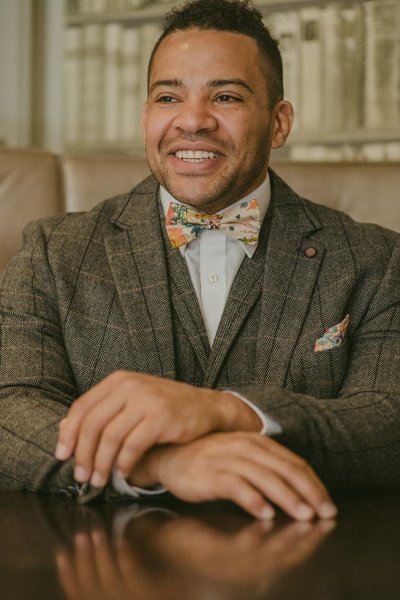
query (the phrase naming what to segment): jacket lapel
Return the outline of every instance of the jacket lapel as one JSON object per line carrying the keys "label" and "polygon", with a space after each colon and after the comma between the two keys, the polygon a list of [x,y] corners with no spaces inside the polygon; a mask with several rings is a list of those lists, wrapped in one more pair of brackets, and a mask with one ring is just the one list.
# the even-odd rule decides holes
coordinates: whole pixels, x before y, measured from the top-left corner
{"label": "jacket lapel", "polygon": [[261,384],[271,384],[284,387],[292,355],[302,329],[310,305],[325,249],[319,233],[320,225],[314,214],[307,208],[299,197],[275,174],[271,173],[273,200],[273,216],[267,249],[263,285],[262,307],[259,328],[256,359],[256,383]]}
{"label": "jacket lapel", "polygon": [[[313,293],[324,252],[324,245],[313,238],[320,228],[318,221],[310,211],[306,210],[301,200],[274,172],[270,171],[272,191],[271,206],[260,235],[260,243],[256,253],[252,259],[245,258],[232,286],[214,343],[207,370],[205,385],[212,387],[217,379],[220,370],[232,344],[239,332],[242,325],[258,298],[262,294],[261,321],[256,324],[258,331],[255,372],[258,385],[270,382],[276,385],[284,385],[292,353],[302,328]],[[308,258],[304,252],[309,246],[316,250],[315,256]]]}
{"label": "jacket lapel", "polygon": [[173,379],[175,375],[175,365],[172,318],[168,280],[168,273],[157,205],[157,194],[158,186],[153,178],[148,178],[133,191],[112,218],[116,231],[105,240],[108,259],[122,307],[130,332],[136,358],[135,370]]}

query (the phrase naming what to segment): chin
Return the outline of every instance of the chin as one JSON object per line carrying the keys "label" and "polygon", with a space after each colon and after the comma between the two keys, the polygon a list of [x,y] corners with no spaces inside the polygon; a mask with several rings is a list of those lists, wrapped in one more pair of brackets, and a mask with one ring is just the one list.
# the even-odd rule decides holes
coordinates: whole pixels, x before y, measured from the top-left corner
{"label": "chin", "polygon": [[209,192],[210,186],[199,186],[194,182],[185,185],[185,186],[170,184],[166,182],[166,188],[172,196],[181,202],[198,207],[205,204],[207,205],[210,201],[210,196]]}

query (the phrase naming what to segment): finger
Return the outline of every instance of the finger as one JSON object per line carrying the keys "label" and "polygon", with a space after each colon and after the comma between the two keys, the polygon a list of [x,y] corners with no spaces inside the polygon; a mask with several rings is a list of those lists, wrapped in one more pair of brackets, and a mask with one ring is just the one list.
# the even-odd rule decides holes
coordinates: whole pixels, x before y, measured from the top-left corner
{"label": "finger", "polygon": [[[128,598],[149,599],[153,599],[155,594],[154,585],[158,585],[158,589],[160,589],[159,579],[154,579],[152,569],[149,573],[143,563],[143,556],[140,550],[140,544],[129,543],[124,539],[118,539],[116,546],[117,548],[116,560],[118,561],[119,568],[126,592],[124,597]],[[149,539],[155,540],[157,536]],[[166,599],[167,593],[164,597]]]}
{"label": "finger", "polygon": [[[119,478],[127,478],[131,471],[127,470],[122,471],[119,467],[118,458],[122,448],[127,444],[129,439],[135,439],[136,431],[141,429],[141,421],[137,422],[128,414],[122,410],[103,430],[99,439],[93,460],[93,472],[91,476],[91,483],[96,487],[101,487],[105,485],[109,478],[114,465],[116,467]],[[153,437],[147,442],[150,448],[153,444]],[[129,453],[129,447],[124,451]]]}
{"label": "finger", "polygon": [[312,507],[306,503],[302,497],[295,488],[290,485],[278,474],[272,470],[259,465],[258,463],[244,459],[235,459],[235,468],[241,477],[245,478],[249,484],[253,486],[266,498],[272,502],[293,518],[300,521],[308,521],[315,517],[315,513]]}
{"label": "finger", "polygon": [[216,493],[216,498],[218,498],[232,501],[238,505],[251,515],[258,519],[270,521],[275,515],[275,511],[272,506],[260,492],[248,482],[248,480],[230,472],[221,472],[217,478]]}
{"label": "finger", "polygon": [[306,503],[292,481],[287,482],[282,475],[282,471],[288,463],[270,452],[258,452],[251,438],[247,438],[240,444],[235,444],[235,452],[231,451],[229,458],[225,458],[225,467],[231,470],[242,478],[246,479],[248,483],[254,487],[266,498],[271,501],[293,518],[302,521],[309,520],[315,517],[315,513],[312,507]]}
{"label": "finger", "polygon": [[81,596],[77,580],[76,571],[74,567],[74,561],[67,551],[62,549],[56,552],[56,561],[58,576],[62,587],[68,599],[69,600],[81,600]]}
{"label": "finger", "polygon": [[293,567],[305,561],[315,550],[335,526],[334,521],[317,521],[319,522],[307,523],[294,522],[287,525],[276,533],[271,535],[266,545],[270,556],[274,556],[280,567],[284,569]]}
{"label": "finger", "polygon": [[337,513],[337,509],[330,497],[326,488],[311,467],[304,461],[302,463],[296,464],[288,462],[283,463],[279,469],[279,473],[282,478],[301,495],[305,502],[311,506],[319,518],[325,518],[330,519],[336,517]]}
{"label": "finger", "polygon": [[[110,470],[120,446],[130,429],[136,425],[138,417],[133,413],[128,414],[124,411],[125,403],[124,398],[113,398],[113,402],[107,401],[97,405],[87,414],[80,427],[75,453],[76,466],[74,472],[75,479],[81,482],[88,481],[92,474],[98,448],[101,442],[107,446],[111,455],[105,459],[105,465],[99,464],[100,472],[106,479],[103,484],[100,480],[91,482],[99,488],[107,481]],[[104,461],[104,450],[102,456]]]}
{"label": "finger", "polygon": [[115,465],[116,466],[118,475],[123,478],[127,478],[132,472],[135,466],[146,452],[158,442],[158,431],[144,418],[129,434],[124,441],[118,454]]}
{"label": "finger", "polygon": [[[329,495],[327,489],[307,462],[287,449],[282,450],[282,446],[270,439],[267,443],[261,442],[262,445],[268,448],[269,452],[251,453],[252,459],[274,471],[287,482],[289,486],[295,490],[313,509],[318,517],[323,518],[333,518],[337,515],[337,510]],[[260,440],[256,440],[260,444]]]}
{"label": "finger", "polygon": [[[273,521],[262,521],[258,520],[250,522],[246,521],[243,528],[242,516],[238,514],[241,523],[236,522],[229,531],[221,530],[217,526],[189,517],[182,517],[178,520],[172,521],[163,529],[157,540],[160,548],[167,552],[170,548],[170,553],[176,563],[180,565],[192,562],[195,553],[197,564],[204,560],[204,564],[212,562],[212,557],[224,556],[230,563],[237,558],[241,560],[245,556],[252,556],[254,561],[254,554],[263,544],[267,535],[274,527]],[[196,542],[196,548],[192,547],[194,538]],[[214,565],[219,568],[218,560]],[[237,532],[237,527],[241,527]]]}
{"label": "finger", "polygon": [[125,596],[120,572],[111,545],[108,541],[105,532],[99,529],[92,530],[91,537],[94,549],[94,555],[96,563],[96,567],[99,574],[99,579],[100,587],[105,598],[109,600],[113,599],[117,600]]}
{"label": "finger", "polygon": [[80,592],[82,598],[101,598],[99,586],[99,574],[96,565],[94,555],[94,549],[89,534],[81,532],[75,535],[75,547],[74,549],[75,561],[77,572],[77,578]]}
{"label": "finger", "polygon": [[328,494],[326,487],[309,464],[300,456],[296,454],[281,444],[269,438],[268,445],[269,447],[275,455],[281,456],[282,458],[287,460],[289,463],[302,469],[306,468],[310,477],[312,478],[316,486],[320,489],[322,493]]}
{"label": "finger", "polygon": [[66,460],[71,457],[74,451],[78,436],[78,433],[82,422],[91,408],[98,403],[103,401],[108,395],[109,389],[109,385],[102,385],[108,383],[106,379],[97,385],[74,401],[65,418],[60,423],[59,433],[55,451],[55,457],[59,460]]}
{"label": "finger", "polygon": [[304,467],[288,467],[289,474],[287,480],[296,483],[296,488],[307,502],[313,507],[318,517],[324,519],[331,519],[337,517],[337,508],[331,498],[326,488],[322,485],[312,468],[307,465]]}
{"label": "finger", "polygon": [[321,492],[327,493],[326,488],[313,470],[304,459],[273,439],[259,434],[251,433],[243,441],[243,437],[237,437],[237,444],[247,444],[250,451],[250,445],[255,444],[259,446],[262,452],[255,455],[252,454],[252,457],[261,459],[262,463],[272,468],[274,457],[279,458],[292,465],[302,468],[308,467],[310,476],[314,479],[315,485],[321,489]]}

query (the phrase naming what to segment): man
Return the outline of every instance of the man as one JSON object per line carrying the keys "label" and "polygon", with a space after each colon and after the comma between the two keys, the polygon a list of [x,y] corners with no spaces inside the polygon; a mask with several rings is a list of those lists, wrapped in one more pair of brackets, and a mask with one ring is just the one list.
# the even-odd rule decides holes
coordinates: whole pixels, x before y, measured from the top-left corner
{"label": "man", "polygon": [[293,119],[292,105],[283,99],[281,59],[276,44],[248,2],[196,0],[171,13],[149,66],[149,96],[142,116],[147,160],[154,175],[128,194],[107,201],[85,215],[62,215],[27,227],[25,247],[6,272],[2,290],[1,409],[1,488],[87,494],[86,481],[109,497],[118,492],[133,495],[159,492],[159,484],[183,500],[231,499],[257,518],[273,518],[275,504],[298,520],[333,517],[337,512],[325,488],[400,486],[399,279],[399,235],[372,225],[358,225],[346,216],[298,197],[268,166],[270,149],[285,144]]}

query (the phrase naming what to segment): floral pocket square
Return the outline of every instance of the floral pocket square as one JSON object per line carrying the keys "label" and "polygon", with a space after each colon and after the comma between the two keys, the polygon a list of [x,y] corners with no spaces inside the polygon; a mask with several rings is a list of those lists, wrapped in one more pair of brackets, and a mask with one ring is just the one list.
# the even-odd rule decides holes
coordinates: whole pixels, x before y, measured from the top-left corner
{"label": "floral pocket square", "polygon": [[326,329],[323,336],[321,338],[317,339],[315,343],[314,352],[319,352],[339,347],[343,344],[349,324],[350,320],[349,315],[346,315],[342,322],[338,323],[338,324]]}

